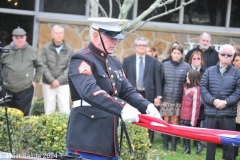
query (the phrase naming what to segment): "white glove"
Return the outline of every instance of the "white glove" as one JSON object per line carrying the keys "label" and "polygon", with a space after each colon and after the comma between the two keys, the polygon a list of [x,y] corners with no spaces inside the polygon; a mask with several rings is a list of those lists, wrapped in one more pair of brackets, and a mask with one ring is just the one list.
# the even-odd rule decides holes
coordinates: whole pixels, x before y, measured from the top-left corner
{"label": "white glove", "polygon": [[159,112],[156,108],[151,102],[147,107],[146,113],[149,115],[154,116],[156,117],[161,118],[161,116]]}
{"label": "white glove", "polygon": [[124,108],[123,108],[121,112],[121,116],[123,121],[129,123],[135,122],[139,122],[139,118],[138,114],[141,114],[137,109],[128,104],[126,104]]}

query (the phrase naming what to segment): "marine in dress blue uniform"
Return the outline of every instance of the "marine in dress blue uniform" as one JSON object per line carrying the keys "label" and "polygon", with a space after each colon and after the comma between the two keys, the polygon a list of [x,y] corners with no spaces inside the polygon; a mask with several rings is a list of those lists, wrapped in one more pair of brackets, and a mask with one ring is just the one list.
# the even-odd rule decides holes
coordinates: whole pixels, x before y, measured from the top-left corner
{"label": "marine in dress blue uniform", "polygon": [[89,158],[93,160],[117,160],[119,155],[118,139],[117,135],[118,119],[120,116],[124,122],[135,122],[139,121],[138,114],[148,114],[160,117],[160,115],[153,104],[143,98],[132,86],[125,77],[120,61],[110,54],[112,43],[116,43],[117,46],[118,41],[124,38],[121,32],[122,25],[124,24],[125,20],[114,19],[110,18],[89,18],[88,20],[92,22],[92,27],[93,31],[92,40],[89,45],[78,53],[73,55],[70,61],[69,68],[69,83],[72,101],[73,99],[74,108],[72,108],[68,124],[66,143],[67,143],[67,154],[75,153],[79,154],[84,158]]}

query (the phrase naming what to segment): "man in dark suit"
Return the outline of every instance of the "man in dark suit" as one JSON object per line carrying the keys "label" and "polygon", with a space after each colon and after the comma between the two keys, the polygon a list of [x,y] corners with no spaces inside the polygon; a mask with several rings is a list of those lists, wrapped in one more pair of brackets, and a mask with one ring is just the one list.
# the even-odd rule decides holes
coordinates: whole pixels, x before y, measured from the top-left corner
{"label": "man in dark suit", "polygon": [[[146,54],[147,51],[148,41],[147,39],[143,37],[138,37],[134,42],[136,53],[136,54],[130,56],[125,58],[123,62],[123,69],[125,73],[125,75],[128,80],[137,91],[145,98],[156,106],[160,106],[161,98],[162,98],[160,72],[159,73],[161,63],[156,60],[157,59]],[[150,142],[152,143],[154,136],[154,132],[149,130],[149,134]]]}

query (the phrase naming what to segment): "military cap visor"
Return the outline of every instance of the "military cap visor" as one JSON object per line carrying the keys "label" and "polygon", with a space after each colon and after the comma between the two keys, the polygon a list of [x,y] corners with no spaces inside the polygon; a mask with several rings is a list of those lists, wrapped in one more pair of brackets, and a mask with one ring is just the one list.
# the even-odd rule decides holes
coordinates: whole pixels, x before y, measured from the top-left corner
{"label": "military cap visor", "polygon": [[120,32],[112,31],[105,30],[100,28],[99,30],[98,28],[99,32],[100,32],[106,36],[110,38],[121,40],[125,38],[124,37],[121,31]]}

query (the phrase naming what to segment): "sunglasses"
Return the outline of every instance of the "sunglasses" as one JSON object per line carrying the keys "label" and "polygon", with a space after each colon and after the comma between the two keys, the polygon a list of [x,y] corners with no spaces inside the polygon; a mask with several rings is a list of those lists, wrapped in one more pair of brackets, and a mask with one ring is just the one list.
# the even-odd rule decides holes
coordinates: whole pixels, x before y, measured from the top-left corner
{"label": "sunglasses", "polygon": [[234,55],[224,53],[220,53],[221,56],[226,57],[226,56],[230,58],[231,57]]}
{"label": "sunglasses", "polygon": [[193,58],[193,60],[201,60],[201,58]]}

